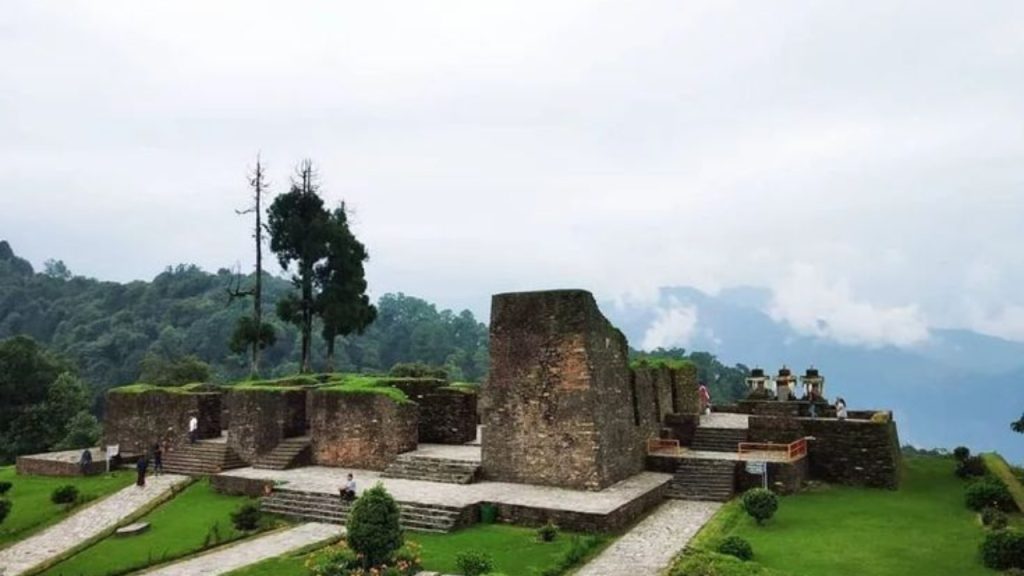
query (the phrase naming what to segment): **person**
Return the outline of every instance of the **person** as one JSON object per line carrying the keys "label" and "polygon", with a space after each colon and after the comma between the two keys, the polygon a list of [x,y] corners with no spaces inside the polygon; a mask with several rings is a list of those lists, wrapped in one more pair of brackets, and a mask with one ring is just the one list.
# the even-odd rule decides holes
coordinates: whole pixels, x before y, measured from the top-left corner
{"label": "person", "polygon": [[701,414],[710,414],[710,410],[711,400],[708,388],[707,387],[704,382],[701,382],[698,389],[701,406]]}
{"label": "person", "polygon": [[148,467],[148,463],[144,455],[139,457],[136,464],[137,478],[136,485],[140,487],[145,487],[145,480],[146,472]]}
{"label": "person", "polygon": [[89,466],[90,466],[93,460],[91,452],[87,447],[81,454],[79,464],[80,472],[83,476],[87,475]]}
{"label": "person", "polygon": [[836,409],[836,413],[837,419],[842,420],[847,419],[847,408],[845,400],[841,397],[838,397],[835,405]]}
{"label": "person", "polygon": [[353,501],[356,497],[356,484],[352,473],[347,474],[347,480],[346,485],[339,489],[340,496],[343,501]]}
{"label": "person", "polygon": [[163,454],[162,447],[158,442],[153,445],[153,454],[154,474],[158,476],[162,474],[163,470],[162,458]]}
{"label": "person", "polygon": [[195,444],[197,439],[198,427],[198,420],[194,415],[190,417],[188,428],[189,432],[189,440],[191,444]]}

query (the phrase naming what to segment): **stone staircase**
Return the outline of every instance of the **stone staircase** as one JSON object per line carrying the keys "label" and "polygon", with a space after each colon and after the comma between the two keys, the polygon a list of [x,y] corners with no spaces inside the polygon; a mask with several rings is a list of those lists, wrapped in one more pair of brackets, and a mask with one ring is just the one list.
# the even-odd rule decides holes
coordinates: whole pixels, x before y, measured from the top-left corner
{"label": "stone staircase", "polygon": [[253,468],[281,470],[309,464],[311,452],[311,442],[308,436],[285,438],[270,452],[256,457],[253,462]]}
{"label": "stone staircase", "polygon": [[478,476],[480,468],[480,463],[475,461],[419,456],[411,454],[401,454],[382,472],[381,477],[459,484],[469,484],[475,481]]}
{"label": "stone staircase", "polygon": [[[297,520],[344,524],[354,502],[343,502],[338,495],[322,493],[305,492],[283,489],[275,489],[271,495],[261,499],[261,509],[265,512],[273,513]],[[401,524],[404,529],[425,532],[445,533],[455,530],[461,512],[461,508],[438,505],[429,505],[400,502]]]}
{"label": "stone staircase", "polygon": [[682,460],[669,486],[667,497],[676,499],[724,502],[732,498],[735,493],[735,477],[737,462],[732,460],[726,460],[687,458]]}
{"label": "stone staircase", "polygon": [[225,442],[200,441],[195,444],[184,444],[171,450],[163,455],[163,467],[166,472],[195,476],[204,476],[217,474],[226,470],[248,466]]}
{"label": "stone staircase", "polygon": [[712,451],[737,453],[739,444],[748,440],[748,430],[743,428],[720,428],[699,426],[696,430],[690,449],[698,451]]}

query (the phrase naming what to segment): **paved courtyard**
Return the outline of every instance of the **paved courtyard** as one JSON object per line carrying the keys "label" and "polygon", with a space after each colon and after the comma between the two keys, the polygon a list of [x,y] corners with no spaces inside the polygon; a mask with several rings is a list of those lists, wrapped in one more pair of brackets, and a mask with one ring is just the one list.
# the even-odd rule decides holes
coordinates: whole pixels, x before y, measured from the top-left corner
{"label": "paved courtyard", "polygon": [[175,487],[182,486],[188,481],[188,477],[168,474],[157,477],[149,477],[144,488],[132,485],[78,511],[69,517],[37,534],[0,551],[0,573],[4,576],[18,576],[47,561],[73,550],[88,541],[114,529],[137,511],[163,498]]}

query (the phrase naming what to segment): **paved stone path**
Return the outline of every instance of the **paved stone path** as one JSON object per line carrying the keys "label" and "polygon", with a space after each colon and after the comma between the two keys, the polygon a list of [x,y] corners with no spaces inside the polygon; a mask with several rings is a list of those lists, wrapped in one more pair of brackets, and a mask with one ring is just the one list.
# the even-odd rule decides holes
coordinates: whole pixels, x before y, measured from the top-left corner
{"label": "paved stone path", "polygon": [[344,534],[344,528],[338,525],[319,523],[306,523],[287,530],[276,532],[223,548],[176,563],[142,573],[145,576],[210,576],[222,574],[278,556],[286,554],[306,547],[336,539]]}
{"label": "paved stone path", "polygon": [[169,474],[149,477],[144,488],[132,485],[82,509],[67,518],[37,534],[0,551],[0,573],[4,576],[18,576],[46,561],[68,552],[89,540],[111,530],[142,508],[165,496],[173,487],[185,484],[189,477]]}
{"label": "paved stone path", "polygon": [[703,502],[676,500],[669,500],[577,572],[574,576],[656,576],[668,567],[675,555],[684,548],[701,527],[708,521],[722,504],[715,502]]}

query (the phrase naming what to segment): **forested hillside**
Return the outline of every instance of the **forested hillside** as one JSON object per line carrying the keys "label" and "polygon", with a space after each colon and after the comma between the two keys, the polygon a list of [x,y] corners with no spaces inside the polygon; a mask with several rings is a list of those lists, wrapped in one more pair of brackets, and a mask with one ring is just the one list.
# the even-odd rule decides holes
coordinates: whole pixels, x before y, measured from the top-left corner
{"label": "forested hillside", "polygon": [[[169,267],[150,282],[115,283],[75,276],[59,261],[48,261],[40,273],[27,261],[18,257],[7,242],[0,241],[0,340],[24,333],[70,361],[85,381],[97,391],[138,380],[141,362],[147,357],[173,360],[193,355],[211,365],[214,381],[226,381],[248,376],[247,355],[232,353],[228,346],[238,318],[251,312],[251,301],[237,300],[229,304],[228,291],[238,280],[226,268],[210,274],[191,264]],[[479,380],[487,373],[487,329],[469,312],[438,311],[433,304],[400,293],[383,295],[378,301],[378,319],[361,335],[339,340],[334,368],[347,371],[385,371],[398,362],[418,362],[447,366],[454,379]],[[271,312],[266,316],[276,329],[277,341],[263,352],[264,375],[271,376],[298,372],[298,331],[294,324],[284,323]],[[270,311],[281,297],[293,289],[289,281],[264,274],[263,285],[265,308]],[[313,369],[324,368],[325,345],[318,337],[313,345]],[[251,283],[252,277],[240,279],[241,284]]]}

